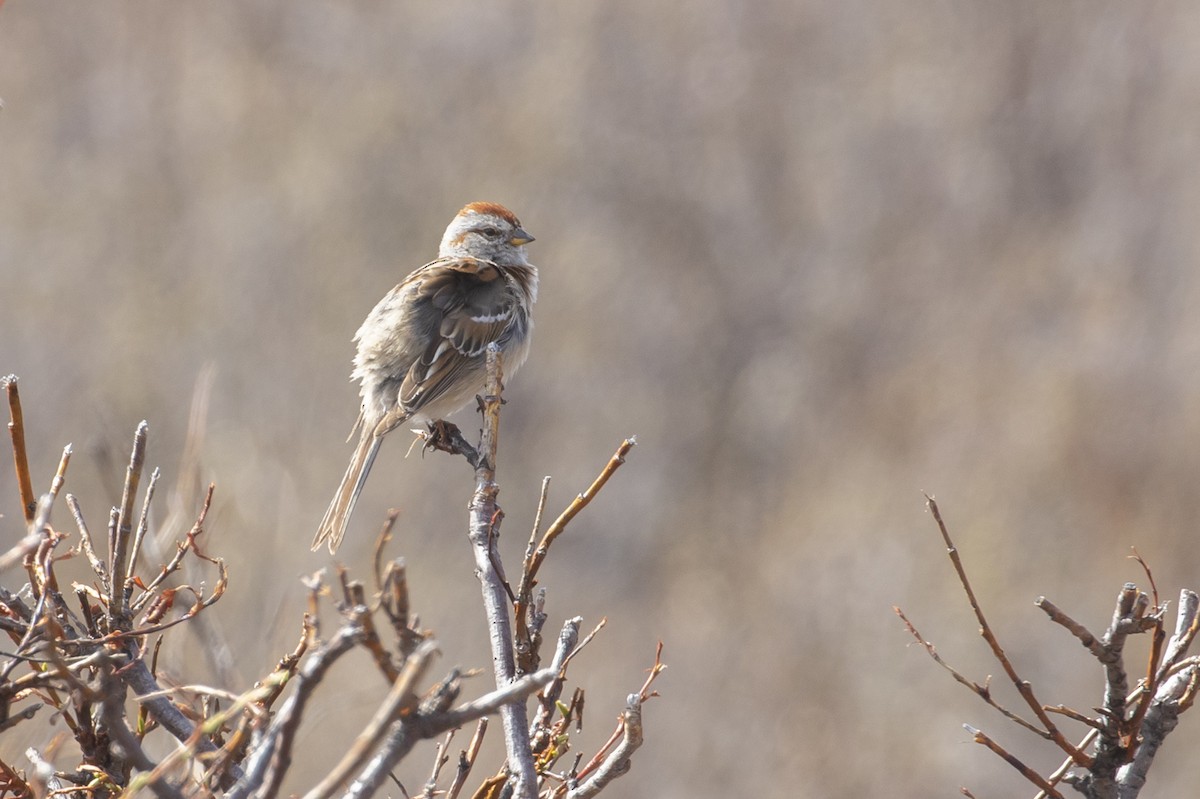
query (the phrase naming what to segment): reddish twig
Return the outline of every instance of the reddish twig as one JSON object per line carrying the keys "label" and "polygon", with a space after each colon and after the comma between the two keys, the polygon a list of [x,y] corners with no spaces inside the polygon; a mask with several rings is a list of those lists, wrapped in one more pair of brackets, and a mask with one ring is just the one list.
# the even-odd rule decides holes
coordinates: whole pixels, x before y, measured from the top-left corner
{"label": "reddish twig", "polygon": [[0,380],[5,388],[8,400],[10,416],[8,427],[12,444],[14,464],[20,501],[26,524],[32,523],[37,507],[37,499],[33,492],[32,483],[27,456],[22,410],[19,396],[17,376],[10,374]]}
{"label": "reddish twig", "polygon": [[1060,792],[1037,772],[1030,768],[983,732],[968,725],[964,725],[965,729],[972,734],[974,742],[982,744],[1010,765],[1029,781],[1041,789],[1046,795],[1055,799],[1065,799]]}
{"label": "reddish twig", "polygon": [[934,499],[926,494],[927,503],[947,547],[947,551],[980,627],[980,632],[991,648],[994,655],[1008,677],[1056,745],[1071,757],[1074,762],[1083,767],[1090,767],[1093,759],[1069,742],[1043,709],[1030,684],[1019,676],[993,632],[975,595],[958,552],[950,536]]}

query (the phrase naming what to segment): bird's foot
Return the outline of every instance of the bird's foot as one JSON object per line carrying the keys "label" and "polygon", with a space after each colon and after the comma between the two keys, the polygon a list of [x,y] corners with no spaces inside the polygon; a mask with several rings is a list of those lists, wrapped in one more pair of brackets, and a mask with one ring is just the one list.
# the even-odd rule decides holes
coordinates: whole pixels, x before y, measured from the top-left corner
{"label": "bird's foot", "polygon": [[418,430],[414,447],[420,441],[422,453],[434,450],[454,454],[462,454],[462,446],[466,442],[457,426],[443,420],[428,421],[424,430]]}

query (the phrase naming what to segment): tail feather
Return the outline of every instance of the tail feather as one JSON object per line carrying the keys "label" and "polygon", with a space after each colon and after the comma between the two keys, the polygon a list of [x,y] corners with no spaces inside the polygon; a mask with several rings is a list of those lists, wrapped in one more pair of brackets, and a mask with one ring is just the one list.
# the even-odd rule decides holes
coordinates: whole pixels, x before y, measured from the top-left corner
{"label": "tail feather", "polygon": [[335,552],[343,538],[350,518],[382,442],[382,436],[375,436],[372,430],[364,428],[361,433],[358,445],[333,499],[322,520],[312,545],[314,552],[325,542],[331,553]]}

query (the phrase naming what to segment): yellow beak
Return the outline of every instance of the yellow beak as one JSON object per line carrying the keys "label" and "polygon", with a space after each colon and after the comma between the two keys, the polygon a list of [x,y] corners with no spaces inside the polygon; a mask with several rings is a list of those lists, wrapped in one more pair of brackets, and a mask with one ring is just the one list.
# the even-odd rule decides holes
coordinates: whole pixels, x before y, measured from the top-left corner
{"label": "yellow beak", "polygon": [[518,228],[510,240],[510,244],[517,246],[521,246],[536,240],[535,238],[521,228]]}

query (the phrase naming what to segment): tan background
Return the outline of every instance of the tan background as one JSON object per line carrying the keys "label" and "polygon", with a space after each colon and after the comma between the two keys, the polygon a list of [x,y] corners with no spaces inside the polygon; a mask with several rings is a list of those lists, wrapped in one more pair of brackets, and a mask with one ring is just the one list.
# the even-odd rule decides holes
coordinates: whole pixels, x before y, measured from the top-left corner
{"label": "tan background", "polygon": [[[992,671],[919,493],[938,496],[1003,640],[1045,700],[1088,708],[1100,702],[1099,672],[1083,650],[1046,622],[1030,601],[1044,593],[1100,631],[1123,580],[1145,581],[1126,554],[1136,544],[1167,597],[1200,584],[1194,541],[1200,504],[1200,286],[1196,210],[1200,205],[1200,8],[1193,3],[585,2],[558,3],[7,3],[0,15],[0,370],[21,375],[36,473],[45,484],[66,441],[78,452],[67,484],[100,528],[136,421],[151,421],[150,458],[174,484],[194,385],[207,364],[216,372],[202,468],[219,485],[209,548],[232,561],[233,588],[215,612],[249,681],[293,644],[303,597],[298,577],[330,562],[306,546],[350,453],[342,442],[355,413],[350,336],[378,296],[433,254],[443,228],[460,204],[482,198],[511,205],[538,240],[529,250],[543,272],[534,355],[508,393],[501,472],[509,552],[526,536],[542,474],[554,474],[552,507],[562,507],[631,432],[642,442],[623,471],[557,548],[545,573],[554,625],[574,613],[611,622],[574,674],[589,687],[587,749],[598,744],[662,638],[671,667],[646,715],[648,742],[612,796],[952,796],[963,783],[985,796],[1033,794],[962,731],[961,721],[984,727],[1044,771],[1059,761],[1052,751],[996,718],[910,645],[890,606],[901,603],[945,655],[977,679]],[[463,531],[469,475],[445,457],[404,458],[400,440],[388,442],[341,555],[361,572],[383,510],[399,505],[416,607],[443,639],[444,664],[487,666],[478,599]],[[382,692],[365,658],[338,670],[345,687],[313,716],[292,790],[333,762]],[[1186,796],[1200,777],[1198,719],[1186,718],[1152,773],[1150,796]],[[4,538],[16,537],[13,479],[0,469]],[[417,792],[432,754],[426,750],[399,775]]]}

